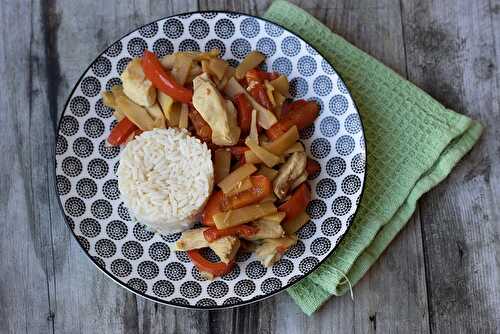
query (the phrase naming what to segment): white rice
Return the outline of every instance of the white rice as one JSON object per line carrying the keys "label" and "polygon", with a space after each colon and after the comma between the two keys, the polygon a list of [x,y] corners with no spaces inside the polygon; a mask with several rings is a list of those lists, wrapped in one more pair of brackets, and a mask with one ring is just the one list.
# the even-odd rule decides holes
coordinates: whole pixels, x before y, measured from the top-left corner
{"label": "white rice", "polygon": [[212,191],[214,174],[210,151],[205,144],[196,138],[190,136],[186,130],[171,129],[156,129],[145,132],[127,144],[120,157],[120,164],[117,172],[119,189],[123,200],[129,211],[138,221],[164,234],[178,232],[188,229],[192,226]]}

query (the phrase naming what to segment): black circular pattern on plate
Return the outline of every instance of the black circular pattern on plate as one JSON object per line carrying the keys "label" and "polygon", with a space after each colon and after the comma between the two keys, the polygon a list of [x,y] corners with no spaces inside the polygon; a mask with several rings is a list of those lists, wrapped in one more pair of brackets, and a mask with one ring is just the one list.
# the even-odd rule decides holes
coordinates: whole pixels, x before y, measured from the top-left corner
{"label": "black circular pattern on plate", "polygon": [[226,51],[225,43],[218,39],[211,39],[206,43],[204,48],[205,52],[208,52],[213,49],[218,49],[219,51],[219,56],[222,57],[223,57]]}
{"label": "black circular pattern on plate", "polygon": [[120,195],[120,192],[118,187],[118,183],[117,179],[111,179],[107,181],[106,181],[103,186],[102,188],[102,192],[105,197],[110,200],[114,200],[119,199]]}
{"label": "black circular pattern on plate", "polygon": [[106,232],[109,237],[114,240],[120,240],[124,238],[127,235],[128,231],[127,225],[124,222],[116,220],[111,222],[106,226]]}
{"label": "black circular pattern on plate", "polygon": [[254,18],[248,17],[250,18],[245,18],[240,24],[240,31],[244,37],[248,38],[252,38],[257,36],[259,34],[260,30],[260,26],[257,20]]}
{"label": "black circular pattern on plate", "polygon": [[304,254],[305,250],[305,246],[303,242],[299,240],[298,240],[296,244],[292,246],[286,251],[285,255],[288,257],[293,259],[298,258]]}
{"label": "black circular pattern on plate", "polygon": [[191,275],[195,280],[200,281],[206,281],[207,279],[208,278],[204,277],[196,266],[193,266],[192,270],[191,268]]}
{"label": "black circular pattern on plate", "polygon": [[98,219],[106,219],[110,217],[112,213],[113,210],[111,205],[108,201],[101,199],[98,200],[92,203],[91,208],[91,212],[94,217]]}
{"label": "black circular pattern on plate", "polygon": [[124,259],[115,259],[111,264],[111,271],[117,276],[121,277],[125,277],[129,275],[132,271],[132,266],[129,261],[128,261]]}
{"label": "black circular pattern on plate", "polygon": [[276,37],[280,36],[283,32],[283,29],[280,27],[274,24],[267,22],[265,22],[264,28],[267,34],[272,37]]}
{"label": "black circular pattern on plate", "polygon": [[287,259],[282,258],[272,266],[272,270],[273,274],[279,277],[284,277],[288,275],[292,272],[294,267],[293,262]]}
{"label": "black circular pattern on plate", "polygon": [[358,115],[359,114],[350,114],[346,119],[344,124],[346,131],[352,134],[356,134],[362,130],[360,119]]}
{"label": "black circular pattern on plate", "polygon": [[122,245],[121,250],[122,253],[125,257],[126,258],[130,260],[136,260],[140,258],[143,254],[144,250],[142,246],[139,242],[131,240],[126,242]]}
{"label": "black circular pattern on plate", "polygon": [[108,118],[112,116],[113,110],[110,108],[104,105],[103,100],[101,97],[95,104],[95,110],[97,115],[102,118]]}
{"label": "black circular pattern on plate", "polygon": [[173,298],[171,301],[172,303],[180,305],[189,305],[189,303],[186,299],[182,298]]}
{"label": "black circular pattern on plate", "polygon": [[113,86],[121,86],[123,84],[120,78],[118,77],[114,77],[116,78],[112,78],[107,81],[106,86],[105,86],[107,91],[111,90]]}
{"label": "black circular pattern on plate", "polygon": [[299,131],[300,138],[303,140],[304,140],[311,138],[314,134],[315,130],[315,126],[316,125],[312,124],[308,127],[304,128]]}
{"label": "black circular pattern on plate", "polygon": [[97,256],[92,256],[92,259],[96,262],[97,266],[103,269],[105,269],[105,263],[103,259]]}
{"label": "black circular pattern on plate", "polygon": [[198,43],[194,40],[190,39],[186,39],[181,42],[179,46],[179,51],[200,51],[200,47]]}
{"label": "black circular pattern on plate", "polygon": [[67,149],[68,145],[66,140],[65,137],[61,136],[62,135],[57,135],[56,142],[56,155],[61,155],[65,153]]}
{"label": "black circular pattern on plate", "polygon": [[80,117],[84,116],[88,114],[90,110],[90,105],[89,100],[81,96],[75,96],[75,97],[71,99],[69,106],[70,107],[70,111],[76,116]]}
{"label": "black circular pattern on plate", "polygon": [[117,41],[108,48],[105,53],[106,53],[107,56],[114,57],[118,56],[122,51],[122,45],[121,41]]}
{"label": "black circular pattern on plate", "polygon": [[112,159],[118,156],[120,152],[120,147],[116,146],[112,146],[107,143],[107,140],[103,140],[99,145],[99,152],[102,157],[106,159]]}
{"label": "black circular pattern on plate", "polygon": [[276,59],[272,64],[272,71],[277,72],[286,76],[290,75],[293,69],[293,67],[292,63],[288,58],[283,57]]}
{"label": "black circular pattern on plate", "polygon": [[101,56],[92,64],[91,68],[94,74],[99,77],[104,77],[108,75],[111,71],[112,67],[111,61],[105,57]]}
{"label": "black circular pattern on plate", "polygon": [[151,240],[154,236],[154,233],[146,229],[147,228],[143,225],[138,223],[134,225],[133,231],[134,237],[138,240],[143,242]]}
{"label": "black circular pattern on plate", "polygon": [[322,159],[328,156],[331,150],[331,145],[329,141],[327,139],[323,138],[318,138],[314,140],[313,141],[310,148],[312,156],[318,159]]}
{"label": "black circular pattern on plate", "polygon": [[196,302],[195,306],[206,307],[213,307],[217,306],[217,304],[213,299],[207,298],[203,298]]}
{"label": "black circular pattern on plate", "polygon": [[344,159],[339,157],[334,157],[327,162],[326,167],[327,174],[331,177],[338,177],[342,175],[345,172],[346,168],[346,163]]}
{"label": "black circular pattern on plate", "polygon": [[256,47],[256,50],[260,52],[266,56],[266,57],[270,57],[273,56],[276,51],[276,45],[274,41],[270,38],[265,37],[267,38],[262,38],[258,40]]}
{"label": "black circular pattern on plate", "polygon": [[159,280],[153,284],[153,293],[159,297],[165,298],[171,296],[174,292],[174,285],[170,282],[166,280]]}
{"label": "black circular pattern on plate", "polygon": [[358,192],[358,191],[361,187],[361,182],[360,178],[356,175],[349,175],[342,181],[341,188],[343,192],[347,195],[352,195]]}
{"label": "black circular pattern on plate", "polygon": [[166,265],[164,272],[165,275],[169,280],[176,281],[182,280],[186,275],[186,270],[185,266],[181,263],[177,262],[171,262]]}
{"label": "black circular pattern on plate", "polygon": [[118,213],[121,219],[125,220],[126,221],[131,221],[131,218],[127,208],[125,206],[123,202],[119,204],[118,209]]}
{"label": "black circular pattern on plate", "polygon": [[299,77],[292,79],[289,84],[289,91],[290,95],[296,99],[299,99],[303,97],[307,94],[308,90],[308,84],[306,80],[300,77]]}
{"label": "black circular pattern on plate", "polygon": [[299,270],[304,274],[309,272],[315,268],[319,263],[319,261],[317,258],[313,257],[308,257],[304,259],[299,263]]}
{"label": "black circular pattern on plate", "polygon": [[332,210],[335,215],[342,216],[348,213],[350,210],[352,206],[352,202],[351,201],[348,197],[344,196],[340,196],[333,201],[332,206]]}
{"label": "black circular pattern on plate", "polygon": [[174,48],[172,42],[166,39],[162,38],[157,40],[156,40],[153,45],[153,51],[156,55],[157,57],[161,58],[165,56],[174,52]]}
{"label": "black circular pattern on plate", "polygon": [[204,20],[200,19],[194,19],[189,25],[189,31],[192,37],[196,39],[202,39],[207,37],[210,31],[210,27],[208,23]]}
{"label": "black circular pattern on plate", "polygon": [[249,278],[254,279],[258,279],[264,276],[267,272],[267,268],[262,265],[260,261],[251,261],[246,267],[245,272]]}
{"label": "black circular pattern on plate", "polygon": [[191,263],[191,261],[189,257],[185,251],[175,251],[175,254],[178,260],[184,263]]}
{"label": "black circular pattern on plate", "polygon": [[298,70],[301,75],[305,76],[309,76],[313,75],[316,71],[317,66],[316,63],[315,59],[310,56],[303,56],[298,60],[297,65]]}
{"label": "black circular pattern on plate", "polygon": [[326,213],[327,207],[324,201],[315,199],[311,201],[310,201],[306,209],[307,212],[311,219],[318,219],[320,218]]}
{"label": "black circular pattern on plate", "polygon": [[244,279],[239,281],[235,284],[234,289],[235,294],[241,297],[246,297],[254,293],[254,292],[256,288],[255,284],[252,280]]}
{"label": "black circular pattern on plate", "polygon": [[343,156],[345,156],[350,155],[353,151],[355,147],[355,143],[353,138],[351,136],[345,135],[339,138],[336,143],[335,146],[337,153]]}
{"label": "black circular pattern on plate", "polygon": [[168,246],[164,243],[160,242],[154,242],[149,248],[148,253],[151,258],[155,261],[160,262],[166,261],[168,258],[170,254],[170,250]]}
{"label": "black circular pattern on plate", "polygon": [[60,130],[64,136],[72,136],[78,132],[79,126],[78,122],[76,118],[72,116],[66,115],[61,119],[60,126]]}
{"label": "black circular pattern on plate", "polygon": [[322,75],[316,78],[313,83],[313,89],[317,96],[325,96],[329,94],[332,90],[333,86],[331,79],[328,76]]}
{"label": "black circular pattern on plate", "polygon": [[135,37],[130,40],[127,44],[127,50],[131,57],[141,57],[148,46],[145,40],[139,37]]}
{"label": "black circular pattern on plate", "polygon": [[239,64],[240,62],[238,60],[234,59],[228,59],[226,60],[229,65],[234,68],[236,68]]}
{"label": "black circular pattern on plate", "polygon": [[106,258],[112,257],[116,252],[116,246],[114,242],[108,239],[101,239],[96,242],[95,246],[95,250],[97,254],[101,257]]}
{"label": "black circular pattern on plate", "polygon": [[77,235],[76,238],[77,240],[87,253],[90,249],[90,244],[88,240],[84,237],[80,235]]}
{"label": "black circular pattern on plate", "polygon": [[222,276],[222,280],[223,279],[227,281],[231,281],[239,277],[241,270],[238,264],[235,264],[230,272],[227,273]]}
{"label": "black circular pattern on plate", "polygon": [[128,286],[132,289],[141,293],[145,293],[147,290],[147,285],[145,281],[141,279],[137,278],[131,278],[127,283]]}
{"label": "black circular pattern on plate", "polygon": [[97,158],[96,159],[92,159],[89,163],[87,167],[87,171],[92,178],[99,179],[104,178],[108,173],[109,169],[108,164],[104,160]]}
{"label": "black circular pattern on plate", "polygon": [[94,197],[97,192],[97,187],[96,182],[89,178],[82,178],[77,182],[76,186],[76,190],[79,196],[86,199]]}
{"label": "black circular pattern on plate", "polygon": [[301,275],[296,275],[294,276],[288,280],[287,284],[293,284],[299,281],[303,276]]}
{"label": "black circular pattern on plate", "polygon": [[182,283],[180,287],[180,292],[183,297],[191,299],[200,296],[202,289],[200,284],[194,281],[189,281]]}
{"label": "black circular pattern on plate", "polygon": [[274,278],[269,278],[263,281],[261,285],[261,289],[263,293],[267,295],[268,294],[272,293],[281,289],[282,285],[281,281],[279,279],[272,277]]}
{"label": "black circular pattern on plate", "polygon": [[326,137],[331,137],[335,136],[339,131],[340,129],[340,125],[339,121],[334,117],[330,116],[322,119],[320,123],[320,130],[322,134]]}
{"label": "black circular pattern on plate", "polygon": [[83,137],[78,137],[73,143],[73,151],[78,157],[83,158],[89,157],[93,152],[94,147],[92,142],[90,139]]}
{"label": "black circular pattern on plate", "polygon": [[96,96],[100,93],[101,89],[101,85],[98,79],[94,77],[87,77],[82,80],[80,86],[83,94],[88,97],[92,97]]}
{"label": "black circular pattern on plate", "polygon": [[86,218],[81,221],[79,227],[81,232],[85,237],[92,238],[98,236],[101,230],[101,225],[94,219],[90,218]]}
{"label": "black circular pattern on plate", "polygon": [[151,23],[146,25],[139,28],[139,34],[143,37],[147,38],[151,38],[155,36],[157,34],[158,30],[158,26],[157,22],[153,22]]}
{"label": "black circular pattern on plate", "polygon": [[294,36],[289,36],[284,39],[283,40],[281,44],[281,48],[284,54],[290,57],[294,57],[295,56],[299,53],[301,49],[301,45],[299,40]]}
{"label": "black circular pattern on plate", "polygon": [[220,281],[214,281],[209,284],[207,288],[207,292],[210,297],[215,298],[222,298],[226,296],[229,290],[228,286],[225,282],[218,280]]}
{"label": "black circular pattern on plate", "polygon": [[227,19],[222,19],[217,21],[214,27],[215,34],[220,38],[223,39],[228,39],[232,37],[235,31],[235,27],[232,21]]}
{"label": "black circular pattern on plate", "polygon": [[351,167],[354,172],[360,174],[364,172],[365,170],[365,159],[363,154],[361,153],[355,155],[351,162]]}
{"label": "black circular pattern on plate", "polygon": [[329,239],[324,237],[320,237],[316,239],[311,243],[310,249],[312,253],[313,254],[317,256],[322,256],[326,254],[330,251],[331,247],[331,243]]}
{"label": "black circular pattern on plate", "polygon": [[65,195],[69,193],[71,189],[71,184],[70,182],[65,176],[61,175],[57,175],[56,178],[56,186],[58,195]]}
{"label": "black circular pattern on plate", "polygon": [[299,239],[308,239],[312,237],[316,232],[316,226],[314,222],[312,221],[310,221],[304,225],[297,231],[297,235]]}
{"label": "black circular pattern on plate", "polygon": [[66,201],[64,206],[66,211],[70,216],[74,217],[78,217],[84,214],[86,207],[84,201],[79,198],[75,197],[71,197]]}
{"label": "black circular pattern on plate", "polygon": [[322,233],[326,236],[334,236],[340,232],[342,225],[342,224],[339,218],[335,217],[330,217],[326,219],[325,219],[323,223],[321,225],[321,229]]}
{"label": "black circular pattern on plate", "polygon": [[132,59],[131,57],[123,57],[117,62],[116,69],[119,75],[123,75],[122,74],[125,70],[128,65]]}
{"label": "black circular pattern on plate", "polygon": [[67,176],[74,177],[78,176],[82,171],[82,165],[80,161],[80,160],[74,157],[68,157],[63,160],[62,165],[62,169],[63,171]]}
{"label": "black circular pattern on plate", "polygon": [[152,279],[158,276],[159,272],[159,268],[157,264],[155,262],[151,261],[146,261],[139,263],[139,264],[137,268],[138,275],[145,279]]}
{"label": "black circular pattern on plate", "polygon": [[91,138],[97,138],[101,136],[104,133],[105,129],[104,123],[99,119],[97,118],[90,118],[85,121],[84,126],[84,131],[87,136]]}
{"label": "black circular pattern on plate", "polygon": [[180,239],[181,235],[181,233],[174,233],[166,235],[161,235],[162,239],[163,239],[168,242],[175,242]]}
{"label": "black circular pattern on plate", "polygon": [[247,54],[251,52],[251,46],[249,42],[247,40],[239,38],[233,41],[230,48],[233,55],[237,58],[241,59],[245,58]]}
{"label": "black circular pattern on plate", "polygon": [[324,199],[332,197],[335,194],[336,190],[336,184],[334,180],[328,178],[324,178],[319,181],[316,186],[316,192],[319,197]]}
{"label": "black circular pattern on plate", "polygon": [[335,115],[340,115],[344,114],[347,110],[349,105],[349,103],[346,97],[342,95],[335,95],[330,99],[329,104],[329,108],[331,112]]}
{"label": "black circular pattern on plate", "polygon": [[232,305],[237,305],[241,303],[242,303],[242,299],[237,297],[231,297],[227,299],[223,302],[223,305],[229,306]]}
{"label": "black circular pattern on plate", "polygon": [[167,38],[172,39],[176,39],[180,37],[183,33],[184,32],[184,28],[182,23],[180,20],[173,18],[166,20],[163,26],[163,30]]}

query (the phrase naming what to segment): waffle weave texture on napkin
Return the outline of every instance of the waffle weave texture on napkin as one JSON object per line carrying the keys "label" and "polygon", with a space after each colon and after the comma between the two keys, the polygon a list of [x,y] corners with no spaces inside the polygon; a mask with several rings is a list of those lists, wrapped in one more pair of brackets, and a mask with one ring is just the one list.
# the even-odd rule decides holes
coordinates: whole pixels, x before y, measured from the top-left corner
{"label": "waffle weave texture on napkin", "polygon": [[334,33],[309,14],[287,1],[274,1],[263,17],[294,32],[318,50],[334,67],[344,80],[358,107],[364,127],[367,149],[367,167],[365,188],[356,217],[342,241],[331,256],[315,271],[287,291],[306,314],[311,314],[333,295],[343,295],[350,289],[340,271],[345,274],[353,285],[359,281],[411,217],[420,196],[435,186],[445,178],[456,164],[472,147],[478,139],[482,131],[481,125],[471,119],[446,108],[423,91],[375,59]]}

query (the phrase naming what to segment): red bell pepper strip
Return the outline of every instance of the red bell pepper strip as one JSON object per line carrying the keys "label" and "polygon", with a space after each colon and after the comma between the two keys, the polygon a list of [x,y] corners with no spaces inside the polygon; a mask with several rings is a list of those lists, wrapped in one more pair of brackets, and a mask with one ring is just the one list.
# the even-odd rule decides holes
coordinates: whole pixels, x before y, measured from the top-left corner
{"label": "red bell pepper strip", "polygon": [[293,219],[306,209],[307,206],[311,199],[311,194],[308,186],[304,182],[292,195],[289,200],[288,200],[280,206],[279,205],[278,211],[285,212],[286,216],[283,224],[285,224]]}
{"label": "red bell pepper strip", "polygon": [[224,229],[220,229],[220,230],[215,227],[211,227],[207,229],[203,232],[204,237],[208,242],[212,242],[218,239],[226,236],[249,237],[256,234],[258,232],[258,228],[245,224],[236,226]]}
{"label": "red bell pepper strip", "polygon": [[208,124],[199,113],[193,106],[190,106],[189,109],[188,116],[192,123],[195,130],[196,134],[197,137],[204,142],[207,142],[211,141],[212,134],[212,130]]}
{"label": "red bell pepper strip", "polygon": [[125,117],[112,129],[110,134],[107,139],[108,143],[114,146],[118,146],[125,142],[129,137],[134,132],[139,129],[135,124]]}
{"label": "red bell pepper strip", "polygon": [[260,175],[255,176],[251,176],[250,179],[252,183],[252,187],[248,189],[233,195],[228,196],[224,195],[222,200],[221,207],[222,211],[234,210],[239,208],[259,202],[271,194],[272,190],[272,186],[270,180],[266,176]]}
{"label": "red bell pepper strip", "polygon": [[224,195],[222,191],[217,191],[212,193],[206,205],[202,214],[202,224],[206,226],[215,226],[215,223],[213,219],[213,216],[218,213],[222,212],[222,202],[224,198]]}
{"label": "red bell pepper strip", "polygon": [[272,110],[272,105],[267,94],[265,86],[261,83],[255,83],[251,84],[250,94],[258,103],[264,107],[269,110]]}
{"label": "red bell pepper strip", "polygon": [[252,82],[253,81],[262,82],[265,80],[271,81],[279,77],[279,74],[275,72],[267,72],[259,70],[254,68],[254,69],[249,70],[245,75],[245,77],[248,83]]}
{"label": "red bell pepper strip", "polygon": [[202,272],[207,272],[211,274],[216,277],[219,277],[231,271],[234,265],[234,260],[226,264],[222,262],[216,262],[218,263],[211,262],[202,256],[198,249],[194,250],[189,250],[187,253],[189,257],[195,266]]}
{"label": "red bell pepper strip", "polygon": [[[313,101],[307,101],[306,103],[300,102],[299,106],[295,105],[296,106],[290,105],[286,114],[279,121],[266,131],[266,133],[269,139],[274,140],[278,138],[295,125],[300,130],[312,125],[319,114],[319,107],[317,103]],[[301,100],[294,102],[295,103]]]}
{"label": "red bell pepper strip", "polygon": [[318,162],[312,159],[308,158],[307,157],[307,162],[306,167],[305,169],[308,176],[311,176],[317,173],[321,170],[321,168]]}
{"label": "red bell pepper strip", "polygon": [[193,91],[178,84],[168,71],[164,69],[154,53],[147,50],[145,50],[141,61],[141,65],[147,79],[151,81],[155,87],[175,100],[185,103],[191,103],[193,94]]}
{"label": "red bell pepper strip", "polygon": [[253,109],[245,94],[241,93],[234,97],[234,101],[237,107],[238,117],[238,122],[243,134],[244,135],[248,134],[251,126],[252,110]]}

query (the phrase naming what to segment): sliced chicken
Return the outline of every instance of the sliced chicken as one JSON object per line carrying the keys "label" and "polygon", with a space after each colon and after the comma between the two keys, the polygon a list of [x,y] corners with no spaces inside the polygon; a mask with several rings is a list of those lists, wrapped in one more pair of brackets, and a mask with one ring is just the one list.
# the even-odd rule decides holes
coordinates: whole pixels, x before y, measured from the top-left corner
{"label": "sliced chicken", "polygon": [[214,251],[216,255],[218,255],[222,262],[229,263],[235,256],[240,246],[240,241],[237,237],[231,236],[226,236],[228,237],[223,237],[213,242],[209,243],[209,247]]}
{"label": "sliced chicken", "polygon": [[257,258],[265,267],[269,267],[279,260],[286,251],[289,248],[294,245],[297,241],[297,236],[288,236],[283,238],[275,239],[266,239],[256,248],[255,253]]}
{"label": "sliced chicken", "polygon": [[209,247],[209,243],[204,237],[203,232],[208,228],[200,228],[189,230],[182,232],[181,238],[176,242],[176,251],[186,251],[194,249],[198,249],[206,247]]}
{"label": "sliced chicken", "polygon": [[121,76],[121,81],[122,79],[124,93],[134,102],[142,106],[149,107],[153,105],[156,101],[157,94],[156,89],[151,82],[152,81],[147,80],[144,73],[139,59],[136,58],[129,62],[129,63]]}
{"label": "sliced chicken", "polygon": [[193,105],[203,118],[209,125],[212,130],[212,142],[217,145],[222,146],[230,146],[234,145],[238,142],[241,131],[237,123],[237,113],[235,108],[231,101],[226,101],[217,89],[215,85],[205,72],[193,80],[194,93],[193,94]]}
{"label": "sliced chicken", "polygon": [[247,240],[255,241],[255,240],[280,238],[284,236],[285,232],[279,222],[275,222],[262,219],[257,221],[250,224],[251,226],[255,227],[259,230],[255,235],[248,237],[243,237]]}
{"label": "sliced chicken", "polygon": [[285,198],[288,192],[294,183],[294,181],[300,177],[305,170],[307,159],[305,152],[294,152],[288,159],[281,167],[279,171],[278,175],[273,181],[273,188],[274,192],[279,199]]}

